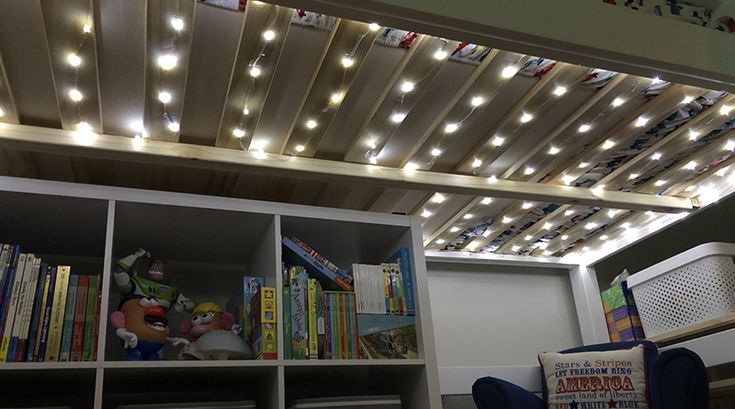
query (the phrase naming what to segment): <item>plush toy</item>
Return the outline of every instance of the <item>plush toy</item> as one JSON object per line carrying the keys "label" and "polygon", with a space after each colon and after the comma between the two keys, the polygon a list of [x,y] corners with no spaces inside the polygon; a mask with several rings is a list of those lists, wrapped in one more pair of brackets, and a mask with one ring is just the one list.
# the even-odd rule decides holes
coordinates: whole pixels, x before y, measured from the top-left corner
{"label": "plush toy", "polygon": [[132,361],[151,360],[160,360],[160,351],[167,341],[175,345],[188,344],[187,340],[180,338],[170,338],[168,321],[165,316],[165,310],[158,303],[157,298],[133,296],[125,299],[120,303],[119,309],[111,314],[111,324],[116,331],[116,335],[123,341],[123,345],[127,352],[126,360]]}
{"label": "plush toy", "polygon": [[191,344],[186,346],[181,353],[181,358],[206,359],[246,359],[252,356],[251,352],[244,340],[236,334],[240,330],[235,323],[235,319],[233,315],[227,312],[223,312],[222,308],[212,302],[206,302],[198,305],[193,311],[191,319],[180,324],[180,331],[187,336]]}
{"label": "plush toy", "polygon": [[194,307],[194,303],[182,294],[178,293],[177,288],[173,285],[171,275],[166,269],[162,260],[154,259],[145,249],[138,249],[136,252],[117,261],[114,276],[114,280],[123,297],[137,296],[155,298],[159,306],[168,311],[173,304],[175,312],[189,311]]}

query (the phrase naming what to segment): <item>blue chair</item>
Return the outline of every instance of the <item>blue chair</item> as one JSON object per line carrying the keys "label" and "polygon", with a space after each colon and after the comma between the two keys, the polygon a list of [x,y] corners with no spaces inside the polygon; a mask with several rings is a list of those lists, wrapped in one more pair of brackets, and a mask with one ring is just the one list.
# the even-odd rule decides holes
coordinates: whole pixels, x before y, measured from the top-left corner
{"label": "blue chair", "polygon": [[[628,349],[640,344],[644,346],[646,363],[649,370],[649,392],[653,409],[707,409],[709,405],[709,386],[704,364],[697,354],[685,348],[670,349],[659,354],[656,345],[649,341],[634,341],[628,342],[599,344],[565,350],[560,353],[568,353]],[[516,385],[493,377],[487,377],[476,380],[472,389],[473,398],[478,409],[545,409],[544,400]]]}

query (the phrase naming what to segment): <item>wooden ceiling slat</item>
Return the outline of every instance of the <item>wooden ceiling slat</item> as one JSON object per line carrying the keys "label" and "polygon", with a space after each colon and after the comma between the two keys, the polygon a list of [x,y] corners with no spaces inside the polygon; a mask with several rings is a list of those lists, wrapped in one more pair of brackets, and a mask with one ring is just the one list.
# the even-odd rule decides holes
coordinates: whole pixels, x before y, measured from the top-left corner
{"label": "wooden ceiling slat", "polygon": [[19,118],[13,95],[2,58],[2,54],[0,51],[0,110],[2,110],[0,117],[0,121],[11,123],[19,123]]}

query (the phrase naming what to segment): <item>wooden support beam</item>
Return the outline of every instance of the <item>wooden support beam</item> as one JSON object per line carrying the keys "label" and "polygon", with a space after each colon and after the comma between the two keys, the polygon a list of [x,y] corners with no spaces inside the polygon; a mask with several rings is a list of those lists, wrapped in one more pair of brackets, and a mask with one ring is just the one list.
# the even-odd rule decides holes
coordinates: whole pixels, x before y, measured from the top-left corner
{"label": "wooden support beam", "polygon": [[0,147],[119,160],[154,163],[163,165],[234,171],[299,178],[351,183],[362,183],[416,190],[433,191],[535,201],[546,201],[616,208],[668,212],[693,209],[692,202],[685,198],[586,189],[526,182],[504,181],[491,182],[481,177],[420,171],[410,172],[401,169],[252,152],[151,140],[140,140],[110,135],[82,134],[78,132],[20,125],[4,124],[0,127]]}

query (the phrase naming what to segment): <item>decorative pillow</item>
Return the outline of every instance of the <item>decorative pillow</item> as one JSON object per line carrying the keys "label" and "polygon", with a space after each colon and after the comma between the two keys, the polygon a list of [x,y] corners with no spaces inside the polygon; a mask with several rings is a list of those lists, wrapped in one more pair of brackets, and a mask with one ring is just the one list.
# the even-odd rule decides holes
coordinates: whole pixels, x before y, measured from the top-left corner
{"label": "decorative pillow", "polygon": [[547,393],[546,404],[548,409],[606,409],[610,408],[625,409],[631,408],[648,409],[647,370],[645,364],[643,347],[639,345],[630,349],[596,352],[567,353],[542,353],[538,356]]}

